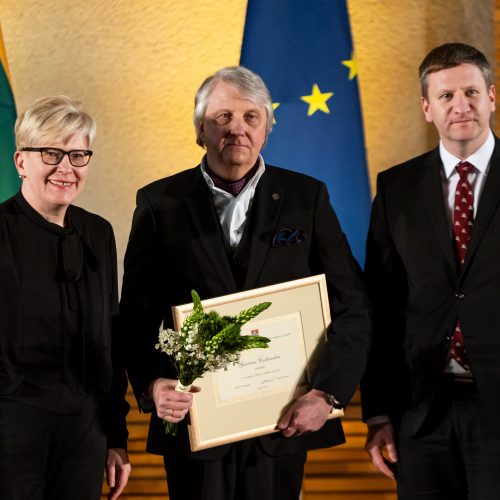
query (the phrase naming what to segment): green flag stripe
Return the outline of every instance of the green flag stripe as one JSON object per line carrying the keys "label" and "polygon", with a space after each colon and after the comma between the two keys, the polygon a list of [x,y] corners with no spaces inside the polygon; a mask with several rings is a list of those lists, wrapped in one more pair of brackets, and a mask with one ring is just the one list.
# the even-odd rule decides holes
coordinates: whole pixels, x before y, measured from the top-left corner
{"label": "green flag stripe", "polygon": [[3,64],[0,64],[0,202],[10,197],[18,191],[20,184],[17,172],[14,166],[13,156],[15,151],[14,127],[16,118],[16,111],[15,104],[12,92]]}

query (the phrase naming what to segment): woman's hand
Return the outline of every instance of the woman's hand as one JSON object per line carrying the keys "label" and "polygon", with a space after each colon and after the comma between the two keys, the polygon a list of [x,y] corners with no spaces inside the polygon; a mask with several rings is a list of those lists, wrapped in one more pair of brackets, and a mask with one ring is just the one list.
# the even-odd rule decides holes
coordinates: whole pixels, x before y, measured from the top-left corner
{"label": "woman's hand", "polygon": [[106,472],[106,478],[110,491],[108,495],[108,500],[116,500],[122,492],[126,485],[131,471],[131,467],[126,449],[116,448],[110,448],[107,453]]}

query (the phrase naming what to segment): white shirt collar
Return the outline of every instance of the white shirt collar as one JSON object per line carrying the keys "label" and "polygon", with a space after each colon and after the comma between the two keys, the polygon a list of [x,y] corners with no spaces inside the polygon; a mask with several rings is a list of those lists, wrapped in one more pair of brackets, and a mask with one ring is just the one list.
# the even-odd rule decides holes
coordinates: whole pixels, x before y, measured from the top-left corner
{"label": "white shirt collar", "polygon": [[236,197],[229,193],[215,186],[214,183],[206,171],[206,157],[204,157],[201,163],[201,170],[205,180],[211,192],[216,211],[226,240],[232,248],[235,248],[240,242],[247,220],[247,214],[252,204],[257,185],[265,170],[265,164],[261,155],[259,155],[259,165],[257,170],[253,176]]}
{"label": "white shirt collar", "polygon": [[[464,160],[470,163],[483,174],[487,174],[489,164],[495,145],[494,137],[492,131],[490,130],[487,138],[483,145],[471,155]],[[462,160],[446,150],[441,140],[439,146],[439,151],[443,166],[446,178],[449,178],[452,174],[456,172],[455,167]]]}

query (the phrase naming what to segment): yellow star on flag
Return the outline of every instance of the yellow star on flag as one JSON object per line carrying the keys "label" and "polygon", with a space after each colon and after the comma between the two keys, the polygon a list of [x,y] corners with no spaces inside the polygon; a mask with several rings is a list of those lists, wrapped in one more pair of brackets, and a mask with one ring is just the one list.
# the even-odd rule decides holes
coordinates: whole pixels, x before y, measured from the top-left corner
{"label": "yellow star on flag", "polygon": [[349,77],[348,75],[349,80],[352,80],[356,75],[357,77],[357,61],[355,57],[355,53],[354,50],[351,54],[351,58],[352,59],[348,60],[341,61],[343,65],[349,68]]}
{"label": "yellow star on flag", "polygon": [[[278,103],[272,103],[272,107],[273,111],[277,109],[280,105],[280,103],[276,102]],[[276,120],[274,116],[273,117],[273,125],[276,124]]]}
{"label": "yellow star on flag", "polygon": [[330,113],[329,109],[325,101],[329,100],[333,96],[334,92],[321,93],[321,92],[317,84],[313,84],[312,91],[311,95],[301,96],[301,100],[309,104],[308,112],[307,115],[310,116],[319,110],[325,113]]}

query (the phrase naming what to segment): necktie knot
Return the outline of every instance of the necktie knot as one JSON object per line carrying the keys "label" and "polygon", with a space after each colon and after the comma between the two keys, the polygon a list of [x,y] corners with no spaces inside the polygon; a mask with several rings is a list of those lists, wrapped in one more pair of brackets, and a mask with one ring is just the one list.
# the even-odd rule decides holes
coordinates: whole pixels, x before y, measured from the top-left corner
{"label": "necktie knot", "polygon": [[468,175],[471,171],[473,167],[473,165],[466,161],[464,161],[457,164],[456,169],[462,181],[467,180]]}

